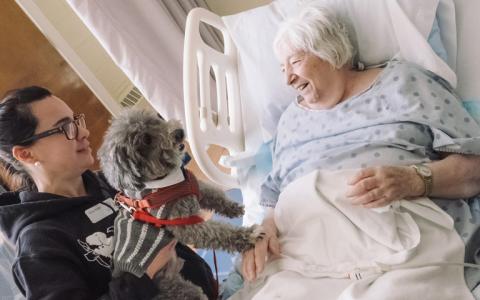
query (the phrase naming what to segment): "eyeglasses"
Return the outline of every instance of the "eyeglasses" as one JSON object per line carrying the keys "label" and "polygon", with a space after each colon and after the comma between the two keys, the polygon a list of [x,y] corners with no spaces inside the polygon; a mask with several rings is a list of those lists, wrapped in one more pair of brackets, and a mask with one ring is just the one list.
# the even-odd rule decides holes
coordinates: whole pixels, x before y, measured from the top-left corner
{"label": "eyeglasses", "polygon": [[63,133],[68,140],[72,140],[78,138],[79,127],[86,128],[85,118],[84,114],[79,114],[74,116],[73,120],[71,120],[58,127],[39,133],[28,138],[20,142],[19,145],[23,145],[28,144],[43,138],[56,134]]}

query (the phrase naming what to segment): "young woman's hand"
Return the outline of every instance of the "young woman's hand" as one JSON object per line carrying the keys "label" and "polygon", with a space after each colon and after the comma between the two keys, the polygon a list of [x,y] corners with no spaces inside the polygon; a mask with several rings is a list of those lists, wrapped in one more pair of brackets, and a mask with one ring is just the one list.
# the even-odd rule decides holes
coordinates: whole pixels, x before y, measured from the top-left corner
{"label": "young woman's hand", "polygon": [[263,221],[262,226],[266,234],[264,238],[256,243],[254,248],[246,251],[242,255],[242,272],[245,279],[249,281],[255,280],[259,274],[263,271],[265,264],[270,255],[280,255],[280,249],[279,242],[277,236],[277,229],[273,218],[267,218]]}
{"label": "young woman's hand", "polygon": [[173,255],[175,255],[175,247],[177,242],[176,240],[172,240],[171,242],[160,250],[157,255],[152,262],[148,267],[146,273],[149,278],[153,279],[156,273],[161,269],[171,260]]}

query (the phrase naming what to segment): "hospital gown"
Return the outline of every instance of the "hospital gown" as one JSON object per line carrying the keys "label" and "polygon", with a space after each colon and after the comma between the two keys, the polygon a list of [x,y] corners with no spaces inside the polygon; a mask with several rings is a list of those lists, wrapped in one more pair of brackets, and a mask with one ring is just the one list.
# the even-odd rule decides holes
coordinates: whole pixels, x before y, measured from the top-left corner
{"label": "hospital gown", "polygon": [[[348,99],[327,110],[313,110],[303,107],[296,101],[289,106],[280,119],[273,153],[273,167],[262,186],[261,205],[274,207],[281,192],[289,183],[317,169],[334,170],[389,165],[409,165],[428,162],[437,159],[440,152],[467,154],[480,154],[480,127],[464,108],[447,83],[438,76],[411,63],[395,60],[388,63],[370,88],[358,95]],[[480,209],[477,200],[453,200],[432,199],[452,216],[457,230],[467,244],[466,261],[480,260],[480,256],[476,253],[480,239],[473,233],[478,232]],[[472,241],[472,234],[474,244],[469,248],[468,242]]]}
{"label": "hospital gown", "polygon": [[316,169],[336,170],[386,165],[408,165],[427,162],[438,158],[438,152],[445,152],[469,154],[480,154],[480,127],[463,107],[457,97],[449,91],[449,87],[443,80],[413,64],[402,61],[390,61],[370,88],[355,97],[350,98],[327,110],[313,110],[303,107],[296,101],[289,106],[280,119],[273,153],[273,168],[262,187],[262,205],[274,207],[280,192],[295,179],[305,175]]}

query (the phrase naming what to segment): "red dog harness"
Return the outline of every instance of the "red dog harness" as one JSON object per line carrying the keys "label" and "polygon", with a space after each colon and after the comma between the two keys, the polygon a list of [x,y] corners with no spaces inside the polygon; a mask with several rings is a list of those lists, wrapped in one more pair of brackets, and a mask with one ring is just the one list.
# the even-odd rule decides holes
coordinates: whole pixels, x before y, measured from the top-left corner
{"label": "red dog harness", "polygon": [[148,223],[158,227],[177,225],[188,225],[200,223],[204,221],[204,219],[197,215],[172,219],[159,219],[149,213],[147,209],[158,208],[170,202],[186,196],[193,195],[198,199],[200,197],[200,193],[198,183],[194,175],[190,171],[183,169],[185,180],[176,184],[157,189],[156,191],[147,195],[142,199],[132,199],[120,192],[116,194],[115,201],[130,212],[134,219],[140,221]]}

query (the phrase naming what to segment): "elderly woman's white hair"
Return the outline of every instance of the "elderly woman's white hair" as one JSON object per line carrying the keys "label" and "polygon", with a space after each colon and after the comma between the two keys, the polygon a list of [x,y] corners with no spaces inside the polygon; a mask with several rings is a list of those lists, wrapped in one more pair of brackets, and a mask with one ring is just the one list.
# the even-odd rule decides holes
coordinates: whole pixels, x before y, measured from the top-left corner
{"label": "elderly woman's white hair", "polygon": [[287,20],[282,23],[278,31],[274,40],[273,46],[275,54],[279,57],[279,53],[286,48],[290,50],[309,52],[328,62],[334,67],[338,69],[350,62],[351,65],[354,53],[354,50],[345,25],[340,21],[338,17],[327,8],[316,5],[309,5],[302,10],[298,15]]}

